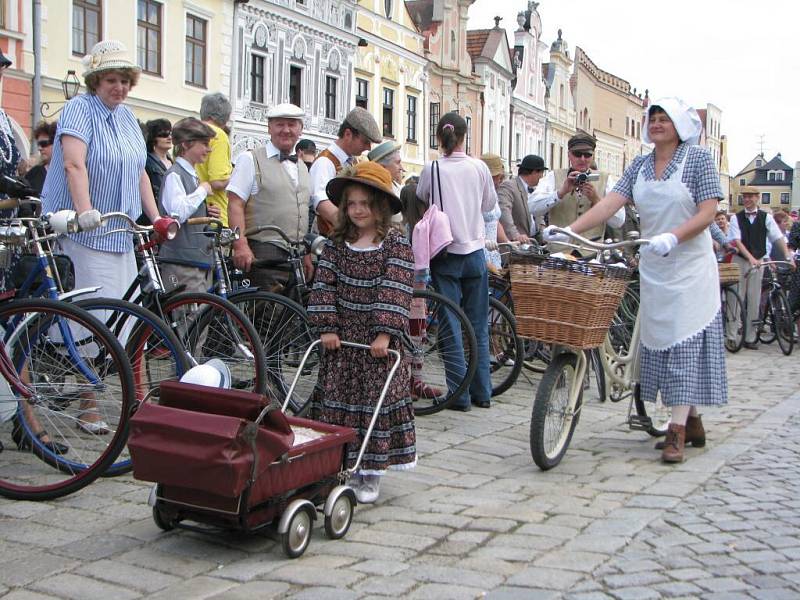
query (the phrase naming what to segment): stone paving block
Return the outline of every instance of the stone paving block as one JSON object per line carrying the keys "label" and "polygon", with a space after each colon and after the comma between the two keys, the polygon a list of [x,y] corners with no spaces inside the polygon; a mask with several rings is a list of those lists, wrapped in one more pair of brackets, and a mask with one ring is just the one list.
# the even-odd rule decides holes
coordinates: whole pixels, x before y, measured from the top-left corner
{"label": "stone paving block", "polygon": [[699,587],[689,582],[683,581],[678,582],[667,582],[654,585],[653,589],[657,590],[662,596],[669,597],[692,597],[696,598],[701,596],[704,592]]}
{"label": "stone paving block", "polygon": [[505,578],[500,575],[483,572],[477,572],[456,567],[443,567],[424,564],[416,564],[403,573],[403,577],[407,577],[423,583],[436,583],[458,585],[474,588],[489,589],[496,587],[503,583]]}
{"label": "stone paving block", "polygon": [[[399,547],[392,547],[354,541],[346,539],[336,541],[336,555],[346,556],[363,559],[392,560],[405,561],[412,557],[417,555],[417,551]],[[320,543],[315,544],[311,543],[306,551],[306,555],[311,555],[329,552],[327,548]]]}
{"label": "stone paving block", "polygon": [[605,593],[597,591],[592,591],[590,592],[586,592],[570,593],[563,597],[568,600],[613,600],[614,597]]}
{"label": "stone paving block", "polygon": [[748,590],[749,595],[759,600],[796,600],[800,594],[797,589],[787,588],[771,588],[769,589],[764,589]]}
{"label": "stone paving block", "polygon": [[204,600],[218,595],[227,590],[235,589],[239,585],[232,581],[201,576],[197,576],[183,581],[166,588],[155,594],[148,596],[148,600]]}
{"label": "stone paving block", "polygon": [[41,553],[36,555],[35,560],[30,557],[21,558],[4,563],[0,569],[0,583],[8,587],[20,587],[58,573],[72,569],[78,562],[48,553]]}
{"label": "stone paving block", "polygon": [[586,574],[590,573],[610,558],[608,555],[595,553],[571,551],[553,551],[546,554],[535,562],[536,566],[557,568],[581,572]]}
{"label": "stone paving block", "polygon": [[550,590],[506,586],[502,586],[491,591],[487,592],[485,596],[486,600],[556,600],[560,597],[560,593]]}
{"label": "stone paving block", "polygon": [[357,532],[358,533],[348,535],[348,539],[357,542],[362,542],[379,545],[392,548],[396,547],[419,551],[432,546],[437,543],[437,539],[429,537],[419,536],[408,534],[385,531],[378,531],[370,529]]}
{"label": "stone paving block", "polygon": [[437,540],[443,539],[452,532],[451,528],[428,524],[421,524],[405,521],[386,520],[376,522],[364,531],[378,535],[381,535],[377,532],[385,532],[396,533],[418,537],[425,537]]}
{"label": "stone paving block", "polygon": [[40,502],[22,501],[15,501],[11,502],[0,502],[0,517],[11,517],[20,519],[24,519],[40,513],[52,511],[52,507],[45,503]]}
{"label": "stone paving block", "polygon": [[50,550],[60,555],[80,560],[97,560],[120,554],[141,545],[140,541],[132,538],[106,533],[98,533],[74,542],[54,547]]}
{"label": "stone paving block", "polygon": [[737,579],[729,577],[722,577],[694,581],[695,583],[704,589],[710,592],[734,592],[744,590],[748,587],[746,583]]}
{"label": "stone paving block", "polygon": [[664,582],[667,578],[664,574],[657,572],[638,572],[616,575],[609,575],[604,577],[604,581],[607,586],[613,590],[620,588],[651,586],[658,583]]}
{"label": "stone paving block", "polygon": [[710,573],[704,570],[695,568],[689,568],[687,569],[671,569],[668,574],[672,578],[682,581],[690,581],[708,578],[710,577]]}
{"label": "stone paving block", "polygon": [[246,583],[209,597],[214,600],[267,600],[285,598],[290,587],[288,584],[277,582],[255,581]]}
{"label": "stone paving block", "polygon": [[518,527],[518,522],[509,519],[487,518],[475,518],[466,525],[466,529],[496,532],[506,532]]}
{"label": "stone paving block", "polygon": [[186,557],[212,561],[219,565],[229,564],[247,557],[244,552],[230,547],[222,543],[221,539],[213,536],[196,534],[182,531],[177,531],[172,534],[161,538],[150,546],[159,550],[159,551]]}
{"label": "stone paving block", "polygon": [[472,570],[478,572],[486,572],[506,577],[508,577],[521,571],[526,565],[519,562],[508,561],[497,558],[471,556],[466,558],[460,559],[454,564],[460,568]]}
{"label": "stone paving block", "polygon": [[579,531],[577,528],[572,528],[565,526],[561,526],[542,523],[529,523],[519,528],[514,533],[526,535],[536,535],[559,539],[571,539],[578,535]]}
{"label": "stone paving block", "polygon": [[510,577],[505,583],[510,586],[529,587],[566,591],[573,585],[582,578],[581,574],[576,572],[560,569],[536,567],[529,567]]}
{"label": "stone paving block", "polygon": [[471,598],[483,598],[484,590],[480,588],[471,588],[459,585],[447,585],[435,583],[421,585],[406,595],[406,598],[413,600],[430,600],[434,598],[437,600],[463,600]]}
{"label": "stone paving block", "polygon": [[33,591],[18,589],[9,592],[3,596],[3,600],[52,600],[53,596],[49,594],[41,594]]}
{"label": "stone paving block", "polygon": [[297,561],[292,562],[270,572],[268,579],[288,582],[295,585],[323,585],[339,588],[346,588],[367,577],[364,573],[347,569],[332,569],[317,567],[308,567]]}
{"label": "stone paving block", "polygon": [[64,573],[39,580],[30,586],[33,590],[40,591],[64,598],[79,600],[106,600],[110,598],[125,600],[141,597],[141,593],[133,590],[69,573]]}
{"label": "stone paving block", "polygon": [[367,560],[356,563],[350,566],[350,569],[362,572],[368,575],[389,576],[395,575],[408,569],[408,566],[397,561],[371,560]]}
{"label": "stone paving block", "polygon": [[360,594],[366,593],[378,596],[391,596],[399,598],[403,597],[413,588],[420,584],[417,580],[409,578],[404,575],[398,576],[371,576],[352,587],[354,591]]}
{"label": "stone paving block", "polygon": [[624,536],[599,536],[582,533],[565,544],[564,550],[575,551],[582,551],[595,552],[605,554],[610,554],[617,551],[628,543],[629,538]]}
{"label": "stone paving block", "polygon": [[616,589],[613,592],[614,597],[620,600],[645,600],[658,599],[662,597],[660,593],[657,591],[648,587],[629,587]]}
{"label": "stone paving block", "polygon": [[197,575],[215,570],[218,566],[218,563],[200,559],[195,559],[162,552],[151,547],[146,548],[138,548],[115,557],[117,560],[144,568],[162,572],[180,577],[184,579],[189,579]]}
{"label": "stone paving block", "polygon": [[78,541],[90,535],[88,532],[72,531],[59,527],[47,526],[25,520],[13,519],[5,519],[2,524],[2,534],[4,539],[28,545],[38,546],[47,549]]}
{"label": "stone paving block", "polygon": [[76,574],[88,576],[130,589],[139,590],[143,592],[151,593],[177,583],[182,580],[178,577],[138,567],[117,560],[100,560],[91,562],[76,570]]}

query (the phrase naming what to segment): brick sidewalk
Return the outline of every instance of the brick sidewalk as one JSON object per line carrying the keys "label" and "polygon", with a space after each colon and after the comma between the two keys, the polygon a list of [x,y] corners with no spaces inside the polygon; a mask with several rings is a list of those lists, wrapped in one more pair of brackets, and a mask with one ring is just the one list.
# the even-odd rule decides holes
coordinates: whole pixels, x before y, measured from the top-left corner
{"label": "brick sidewalk", "polygon": [[183,531],[163,533],[154,525],[146,501],[149,487],[127,477],[98,481],[76,495],[46,504],[0,501],[0,593],[9,599],[90,598],[364,598],[393,596],[407,598],[588,598],[715,597],[779,598],[800,596],[800,506],[796,473],[800,470],[798,385],[792,380],[795,357],[784,358],[774,346],[729,356],[730,405],[704,414],[709,442],[705,449],[688,449],[688,462],[674,466],[660,464],[650,436],[626,428],[626,404],[601,404],[590,396],[568,452],[561,465],[545,474],[533,465],[528,448],[528,428],[535,385],[523,380],[489,410],[476,409],[468,414],[447,412],[417,420],[420,463],[415,471],[387,475],[378,504],[358,507],[351,529],[344,540],[328,541],[318,525],[305,556],[292,562],[284,558],[275,542],[263,536],[203,536]]}

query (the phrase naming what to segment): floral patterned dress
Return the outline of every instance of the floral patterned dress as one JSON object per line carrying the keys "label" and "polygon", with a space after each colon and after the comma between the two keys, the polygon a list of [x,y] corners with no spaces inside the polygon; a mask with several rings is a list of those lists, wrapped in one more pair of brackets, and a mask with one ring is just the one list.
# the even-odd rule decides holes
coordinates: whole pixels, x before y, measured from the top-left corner
{"label": "floral patterned dress", "polygon": [[[13,177],[17,177],[17,168],[21,155],[14,141],[13,133],[10,122],[5,112],[0,109],[0,155],[2,159],[0,163],[0,175]],[[14,288],[10,275],[22,252],[22,248],[14,248],[9,268],[0,268],[0,292]],[[17,209],[0,210],[0,218],[9,218],[16,215]],[[6,196],[0,194],[0,199]]]}
{"label": "floral patterned dress", "polygon": [[[389,347],[403,354],[402,338],[408,334],[409,312],[413,290],[413,258],[409,241],[399,232],[391,228],[380,246],[364,250],[328,241],[320,259],[308,305],[309,319],[319,333],[335,333],[344,341],[371,344],[379,333],[388,333],[391,338]],[[375,359],[364,349],[343,347],[336,351],[324,353],[320,367],[318,384],[312,399],[310,418],[328,423],[355,428],[358,434],[356,442],[348,446],[348,468],[353,466],[373,414],[374,408],[389,371],[392,359]],[[361,463],[360,474],[381,475],[388,469],[407,469],[416,465],[415,429],[412,403],[410,397],[410,371],[408,357],[404,357],[389,388]]]}

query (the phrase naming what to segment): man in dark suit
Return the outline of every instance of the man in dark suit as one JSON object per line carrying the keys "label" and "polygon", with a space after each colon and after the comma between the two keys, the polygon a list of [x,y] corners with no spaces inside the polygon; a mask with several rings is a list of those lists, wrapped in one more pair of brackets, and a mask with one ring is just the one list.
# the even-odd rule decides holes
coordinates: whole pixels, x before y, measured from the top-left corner
{"label": "man in dark suit", "polygon": [[536,232],[536,226],[528,209],[528,197],[534,190],[546,169],[543,158],[535,155],[529,155],[524,157],[519,166],[517,177],[501,183],[497,190],[498,199],[501,211],[500,222],[509,240],[527,243]]}

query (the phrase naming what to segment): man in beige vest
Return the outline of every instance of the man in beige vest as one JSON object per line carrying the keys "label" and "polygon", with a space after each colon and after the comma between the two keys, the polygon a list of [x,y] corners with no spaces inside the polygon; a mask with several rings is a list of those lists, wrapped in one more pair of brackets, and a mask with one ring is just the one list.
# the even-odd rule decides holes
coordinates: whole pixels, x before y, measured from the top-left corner
{"label": "man in beige vest", "polygon": [[[268,111],[269,142],[239,156],[227,187],[229,203],[229,222],[231,227],[239,227],[242,234],[249,228],[264,225],[279,226],[291,240],[300,240],[308,231],[308,205],[310,194],[308,170],[303,161],[299,161],[293,151],[302,132],[304,114],[301,108],[291,104],[279,104]],[[288,257],[284,241],[276,232],[264,231],[247,237],[243,236],[234,243],[234,265],[248,273],[255,262],[259,263],[249,276],[253,285],[268,290],[285,283],[289,272],[269,267],[286,263]]]}
{"label": "man in beige vest", "polygon": [[519,165],[517,177],[500,184],[497,190],[499,204],[502,215],[500,221],[508,239],[522,243],[528,243],[536,232],[536,225],[531,216],[528,205],[529,198],[536,188],[546,169],[544,161],[541,157],[534,155],[526,155]]}
{"label": "man in beige vest", "polygon": [[[596,146],[596,139],[587,133],[579,132],[568,140],[568,155],[570,168],[550,171],[542,178],[528,202],[531,214],[535,217],[547,216],[548,224],[560,227],[566,227],[600,201],[604,195],[612,191],[615,183],[614,179],[606,173],[600,173],[591,170]],[[583,236],[593,240],[603,240],[606,226],[602,224],[584,233]],[[625,220],[624,206],[610,218],[607,224],[615,229],[621,227]]]}

